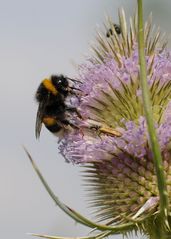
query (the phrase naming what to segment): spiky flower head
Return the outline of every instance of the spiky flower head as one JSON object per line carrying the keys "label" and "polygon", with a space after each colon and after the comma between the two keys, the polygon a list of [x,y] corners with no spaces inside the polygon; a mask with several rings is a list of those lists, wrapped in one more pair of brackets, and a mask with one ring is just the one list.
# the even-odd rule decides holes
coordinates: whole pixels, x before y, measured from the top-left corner
{"label": "spiky flower head", "polygon": [[[159,196],[156,175],[153,162],[152,154],[149,144],[147,128],[143,110],[142,95],[140,85],[137,34],[137,16],[130,20],[129,31],[126,22],[124,11],[122,9],[119,13],[119,24],[122,32],[118,33],[112,21],[109,19],[106,27],[106,31],[110,28],[110,34],[106,38],[106,33],[98,33],[97,38],[97,44],[93,48],[94,52],[94,56],[88,59],[86,63],[80,66],[80,70],[79,79],[81,83],[76,85],[80,90],[77,97],[73,97],[70,101],[71,105],[77,108],[79,114],[72,114],[70,119],[75,127],[66,134],[59,147],[60,151],[67,161],[77,164],[84,165],[85,169],[84,174],[84,178],[89,189],[91,202],[91,206],[95,207],[94,213],[99,221],[108,225],[121,226],[127,223],[132,223],[130,227],[126,227],[125,231],[140,229],[146,234],[150,234],[151,223],[157,223],[157,217],[159,210]],[[153,114],[164,165],[167,182],[167,189],[171,200],[171,148],[170,144],[171,138],[171,52],[165,48],[166,44],[159,29],[151,28],[151,15],[145,25],[144,32],[148,82],[151,96]]]}

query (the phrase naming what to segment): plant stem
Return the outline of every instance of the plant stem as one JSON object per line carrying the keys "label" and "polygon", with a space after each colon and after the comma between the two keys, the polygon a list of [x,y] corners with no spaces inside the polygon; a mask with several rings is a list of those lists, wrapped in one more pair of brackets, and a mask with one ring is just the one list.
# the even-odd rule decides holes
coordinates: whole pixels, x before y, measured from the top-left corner
{"label": "plant stem", "polygon": [[139,54],[140,74],[140,78],[142,93],[144,108],[145,115],[149,134],[150,143],[153,155],[154,164],[156,172],[157,178],[158,187],[160,199],[160,211],[161,219],[167,226],[168,210],[168,196],[167,191],[166,182],[164,174],[164,170],[162,160],[162,158],[156,132],[154,125],[153,117],[152,106],[150,98],[150,94],[148,86],[147,77],[146,66],[144,42],[143,20],[143,7],[142,0],[137,0],[138,4],[138,42]]}

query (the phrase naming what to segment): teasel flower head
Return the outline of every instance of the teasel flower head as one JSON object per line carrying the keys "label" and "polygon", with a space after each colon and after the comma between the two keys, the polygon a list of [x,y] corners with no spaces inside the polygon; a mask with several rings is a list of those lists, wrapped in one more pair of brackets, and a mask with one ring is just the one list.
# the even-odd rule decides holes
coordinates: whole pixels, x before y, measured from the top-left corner
{"label": "teasel flower head", "polygon": [[[155,170],[149,142],[147,127],[143,109],[142,94],[140,86],[138,48],[138,42],[137,16],[130,20],[130,24],[127,25],[124,10],[119,10],[119,20],[120,32],[117,32],[116,25],[115,26],[110,18],[105,27],[105,32],[97,33],[97,40],[96,44],[93,48],[94,54],[83,64],[79,68],[79,82],[76,87],[80,90],[77,96],[73,96],[70,101],[71,105],[77,108],[79,115],[73,113],[70,120],[76,127],[65,134],[64,138],[60,143],[59,148],[61,153],[68,162],[83,165],[85,185],[88,189],[90,201],[90,206],[94,207],[94,214],[99,222],[108,225],[121,228],[118,232],[128,232],[134,230],[140,230],[144,233],[150,235],[151,224],[158,223],[157,219],[159,211],[159,195]],[[169,197],[171,200],[171,88],[171,52],[166,49],[166,42],[159,29],[152,28],[151,14],[144,26],[145,50],[147,69],[147,77],[151,99],[155,125],[162,155]],[[131,226],[124,227],[127,223]]]}

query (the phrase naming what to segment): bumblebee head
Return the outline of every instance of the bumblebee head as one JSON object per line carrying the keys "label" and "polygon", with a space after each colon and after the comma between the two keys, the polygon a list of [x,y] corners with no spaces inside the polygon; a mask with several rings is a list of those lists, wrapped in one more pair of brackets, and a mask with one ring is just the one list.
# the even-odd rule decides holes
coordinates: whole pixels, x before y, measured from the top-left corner
{"label": "bumblebee head", "polygon": [[51,82],[52,84],[59,93],[65,95],[63,96],[67,96],[67,95],[69,91],[69,85],[68,78],[67,78],[62,75],[52,75],[51,78]]}

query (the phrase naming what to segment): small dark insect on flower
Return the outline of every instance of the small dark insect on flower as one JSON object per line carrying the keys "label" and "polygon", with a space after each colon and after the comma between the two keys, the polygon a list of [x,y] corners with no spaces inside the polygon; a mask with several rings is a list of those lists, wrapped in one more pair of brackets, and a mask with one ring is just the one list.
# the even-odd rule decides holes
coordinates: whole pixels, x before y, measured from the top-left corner
{"label": "small dark insect on flower", "polygon": [[[121,33],[121,27],[117,24],[113,24],[113,26],[115,30],[115,31],[119,36]],[[108,38],[113,35],[113,29],[111,28],[107,31],[106,36]]]}
{"label": "small dark insect on flower", "polygon": [[98,121],[91,120],[89,119],[83,123],[85,123],[85,126],[87,122],[87,127],[92,130],[95,130],[98,135],[100,136],[101,134],[110,135],[108,136],[118,137],[122,136],[122,134],[119,130],[115,129],[114,129],[111,127],[105,125],[105,124],[97,122]]}
{"label": "small dark insect on flower", "polygon": [[69,80],[72,81],[79,83],[77,81],[69,78],[62,75],[53,75],[48,79],[44,79],[39,86],[36,93],[36,99],[39,104],[37,114],[35,130],[36,137],[37,139],[40,135],[41,128],[43,122],[47,129],[53,133],[58,133],[63,129],[68,129],[69,126],[77,128],[76,127],[76,126],[70,122],[66,116],[66,112],[77,112],[76,108],[68,106],[67,107],[66,100],[67,96],[70,94],[76,95],[76,90],[78,89],[69,85]]}

